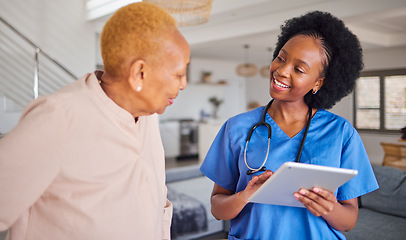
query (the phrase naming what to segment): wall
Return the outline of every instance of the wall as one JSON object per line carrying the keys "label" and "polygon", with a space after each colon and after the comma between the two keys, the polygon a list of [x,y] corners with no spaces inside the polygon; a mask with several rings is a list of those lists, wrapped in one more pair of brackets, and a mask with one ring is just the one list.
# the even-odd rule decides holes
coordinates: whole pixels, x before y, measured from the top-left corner
{"label": "wall", "polygon": [[20,110],[16,111],[6,111],[5,107],[6,105],[6,100],[5,96],[1,95],[0,96],[0,134],[3,134],[9,132],[17,123],[22,113],[22,111]]}
{"label": "wall", "polygon": [[246,95],[247,103],[256,101],[262,105],[265,105],[271,100],[269,92],[270,86],[270,80],[269,78],[265,78],[259,75],[256,75],[258,76],[247,78],[246,81]]}
{"label": "wall", "polygon": [[[196,120],[200,120],[200,114],[201,110],[211,114],[213,110],[213,108],[209,101],[210,97],[214,96],[225,101],[220,106],[218,114],[220,121],[228,118],[246,110],[245,83],[244,79],[236,75],[235,70],[236,62],[209,59],[193,58],[193,54],[189,65],[188,74],[188,84],[186,89],[180,92],[173,105],[167,108],[164,114],[159,118],[163,120],[172,119],[190,118]],[[205,84],[201,83],[201,73],[204,71],[208,71],[212,72],[211,84]],[[228,84],[222,85],[214,84],[223,79]]]}
{"label": "wall", "polygon": [[400,47],[398,48],[392,48],[384,50],[370,50],[364,52],[364,62],[366,71],[387,69],[391,69],[406,68],[406,47]]}
{"label": "wall", "polygon": [[10,1],[2,0],[0,3],[0,15],[9,23],[35,43],[43,50],[58,61],[77,76],[80,76],[94,69],[95,65],[95,41],[94,24],[85,20],[85,0],[71,0],[67,1],[61,0],[16,0]]}
{"label": "wall", "polygon": [[[0,0],[0,16],[42,49],[46,53],[59,62],[75,75],[78,77],[94,70],[96,59],[96,36],[93,23],[85,20],[85,0],[72,0],[68,1],[60,0],[12,0],[14,1]],[[8,132],[11,127],[15,125],[21,112],[4,113],[0,117],[0,132]],[[0,107],[0,111],[4,111],[4,106]]]}

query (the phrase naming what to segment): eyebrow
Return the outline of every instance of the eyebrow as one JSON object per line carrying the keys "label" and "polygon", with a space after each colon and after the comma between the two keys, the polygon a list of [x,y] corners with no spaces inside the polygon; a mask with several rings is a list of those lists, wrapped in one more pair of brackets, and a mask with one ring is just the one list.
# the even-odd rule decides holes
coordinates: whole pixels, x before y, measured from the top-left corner
{"label": "eyebrow", "polygon": [[[300,59],[294,59],[297,61],[305,65],[310,69],[310,67],[308,63],[307,62]],[[283,49],[280,50],[280,51],[287,55],[289,54]]]}

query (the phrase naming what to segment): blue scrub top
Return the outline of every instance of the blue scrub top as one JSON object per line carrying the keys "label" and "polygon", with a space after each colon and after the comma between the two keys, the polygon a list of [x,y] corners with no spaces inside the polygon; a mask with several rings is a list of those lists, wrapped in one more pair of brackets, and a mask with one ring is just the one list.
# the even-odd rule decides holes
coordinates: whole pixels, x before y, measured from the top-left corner
{"label": "blue scrub top", "polygon": [[[300,162],[335,167],[345,168],[358,170],[358,175],[340,187],[335,192],[338,201],[352,199],[378,189],[378,185],[360,136],[348,121],[341,117],[324,110],[319,109],[313,117],[303,149]],[[248,203],[237,217],[231,220],[229,235],[229,239],[279,239],[284,240],[295,239],[345,239],[342,233],[332,228],[323,218],[315,216],[305,208],[290,207],[255,203]],[[244,190],[251,177],[262,172],[251,175],[246,174],[248,169],[244,161],[244,152],[247,135],[251,127],[259,121],[265,108],[263,106],[248,112],[243,113],[229,119],[222,127],[212,144],[200,169],[204,174],[221,187],[236,192]],[[291,139],[274,121],[268,113],[265,120],[272,127],[272,135],[269,154],[265,167],[275,172],[284,162],[295,161],[305,130],[305,128]],[[247,151],[247,162],[251,168],[257,168],[261,166],[265,158],[268,141],[267,127],[261,126],[253,132]]]}

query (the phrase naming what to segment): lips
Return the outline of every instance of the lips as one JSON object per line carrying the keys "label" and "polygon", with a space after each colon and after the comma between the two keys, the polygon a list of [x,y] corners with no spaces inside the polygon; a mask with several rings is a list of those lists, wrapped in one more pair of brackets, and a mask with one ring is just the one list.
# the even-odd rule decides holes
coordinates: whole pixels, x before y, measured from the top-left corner
{"label": "lips", "polygon": [[172,105],[174,101],[174,98],[169,98],[168,100],[170,105]]}
{"label": "lips", "polygon": [[274,77],[273,76],[273,80],[274,84],[279,88],[286,89],[292,88],[291,87],[279,81]]}

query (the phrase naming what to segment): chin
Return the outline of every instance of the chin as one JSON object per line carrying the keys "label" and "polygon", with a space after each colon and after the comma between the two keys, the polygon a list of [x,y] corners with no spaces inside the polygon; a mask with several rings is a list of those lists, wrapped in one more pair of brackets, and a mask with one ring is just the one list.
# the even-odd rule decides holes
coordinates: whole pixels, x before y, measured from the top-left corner
{"label": "chin", "polygon": [[269,94],[271,98],[275,98],[275,94],[276,95],[272,88],[272,85],[269,91]]}
{"label": "chin", "polygon": [[159,114],[163,114],[165,112],[166,108],[162,108],[164,109],[160,109],[155,112],[155,113]]}

